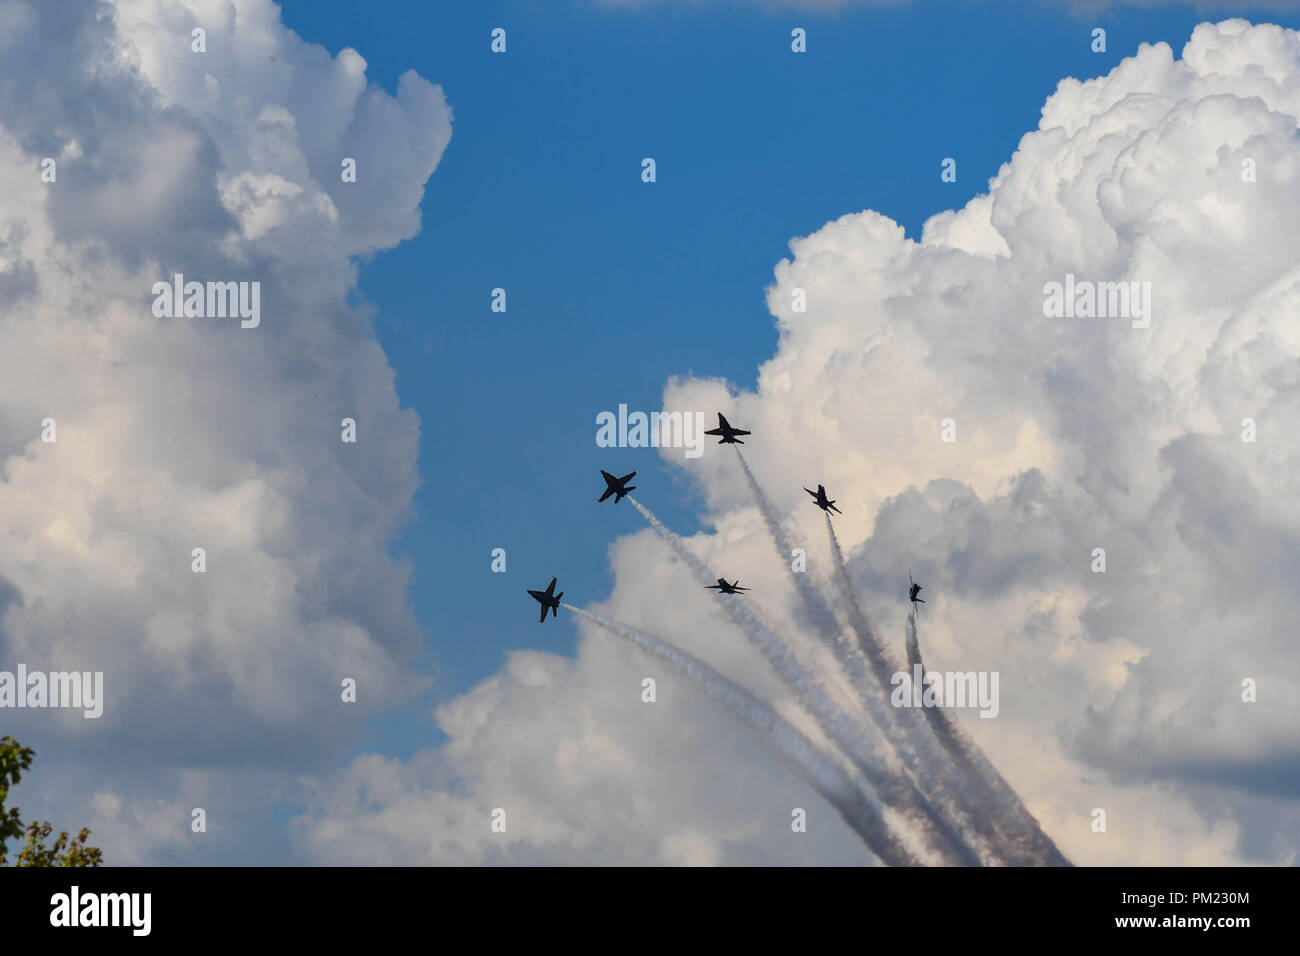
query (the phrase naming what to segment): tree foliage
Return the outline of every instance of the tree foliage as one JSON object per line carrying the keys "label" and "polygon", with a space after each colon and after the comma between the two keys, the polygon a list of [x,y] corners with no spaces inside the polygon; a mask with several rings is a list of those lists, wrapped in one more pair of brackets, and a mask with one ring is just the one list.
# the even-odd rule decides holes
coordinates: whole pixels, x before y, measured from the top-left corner
{"label": "tree foliage", "polygon": [[34,821],[24,825],[18,808],[5,809],[10,788],[20,782],[23,773],[29,769],[35,754],[32,749],[23,747],[8,735],[0,738],[0,866],[8,863],[6,852],[8,840],[26,836],[25,845],[18,855],[14,865],[21,867],[96,867],[102,864],[101,849],[85,845],[91,831],[83,827],[75,838],[70,838],[67,831],[62,831],[50,846],[46,844],[54,830],[48,821],[41,823]]}

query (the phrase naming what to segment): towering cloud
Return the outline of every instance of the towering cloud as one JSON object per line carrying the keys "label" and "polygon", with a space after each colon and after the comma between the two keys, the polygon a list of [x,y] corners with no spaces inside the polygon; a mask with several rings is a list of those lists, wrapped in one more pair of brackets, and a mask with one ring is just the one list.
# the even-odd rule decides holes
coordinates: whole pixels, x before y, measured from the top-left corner
{"label": "towering cloud", "polygon": [[[366,82],[364,60],[351,49],[333,57],[285,29],[272,2],[5,2],[0,5],[0,459],[0,660],[41,669],[104,671],[103,718],[5,711],[5,729],[39,750],[44,768],[31,785],[66,802],[96,794],[90,806],[67,811],[95,827],[113,861],[158,858],[195,807],[228,800],[212,770],[244,773],[258,795],[237,798],[265,816],[273,773],[326,766],[349,750],[375,704],[411,698],[422,682],[409,666],[420,639],[407,605],[406,570],[385,549],[416,488],[417,418],[398,404],[391,369],[363,317],[344,302],[356,278],[351,256],[390,247],[417,232],[422,191],[450,138],[450,113],[439,88],[408,72],[392,96]],[[158,318],[151,309],[153,285],[179,274],[203,283],[258,283],[261,325],[202,318]],[[360,683],[359,703],[351,710],[339,701],[345,676]],[[162,806],[181,815],[164,828],[141,823]],[[358,443],[340,441],[343,418],[357,422]],[[35,789],[23,799],[28,813],[46,812]],[[343,160],[356,160],[356,183],[342,177]],[[236,820],[226,815],[224,838],[238,841]]]}
{"label": "towering cloud", "polygon": [[[959,719],[1067,855],[1078,863],[1288,862],[1296,854],[1297,706],[1287,689],[1300,675],[1292,640],[1300,559],[1300,436],[1296,436],[1300,236],[1292,226],[1300,203],[1300,38],[1292,31],[1235,20],[1199,26],[1178,59],[1166,45],[1146,46],[1099,80],[1063,80],[986,194],[929,220],[919,242],[878,212],[851,213],[792,243],[767,297],[782,336],[753,393],[732,394],[721,381],[674,380],[664,407],[726,411],[755,433],[745,452],[795,543],[829,568],[824,531],[801,486],[823,481],[846,511],[836,524],[861,606],[902,657],[907,568],[926,584],[926,665],[936,669],[1000,671],[1002,705],[997,720]],[[631,691],[652,666],[590,632],[573,660],[520,653],[500,675],[438,710],[449,744],[405,764],[367,759],[324,787],[294,830],[299,849],[311,859],[675,861],[844,860],[844,831],[828,809],[805,842],[790,844],[788,808],[811,796],[676,684],[651,707]],[[618,582],[606,612],[669,637],[800,720],[789,695],[692,585],[691,576],[642,535],[620,540],[611,553]],[[788,566],[775,562],[734,456],[713,451],[688,467],[706,494],[714,530],[690,544],[712,566],[719,558],[797,623]],[[1088,283],[1150,282],[1150,320],[1048,316],[1044,289],[1069,277]],[[515,808],[508,834],[488,834],[485,807]],[[402,844],[396,834],[423,826],[429,846]],[[792,312],[795,289],[806,290],[807,312]]]}

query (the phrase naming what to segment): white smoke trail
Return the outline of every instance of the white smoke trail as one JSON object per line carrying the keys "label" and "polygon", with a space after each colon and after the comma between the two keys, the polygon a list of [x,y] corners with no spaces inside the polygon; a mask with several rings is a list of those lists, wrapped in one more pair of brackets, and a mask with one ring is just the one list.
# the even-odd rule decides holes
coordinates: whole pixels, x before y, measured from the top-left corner
{"label": "white smoke trail", "polygon": [[[905,733],[902,719],[888,703],[889,674],[893,669],[886,666],[883,698],[867,689],[872,682],[859,648],[854,645],[836,615],[831,598],[810,572],[794,573],[796,589],[810,619],[850,680],[857,699],[874,729],[887,740],[903,764],[907,786],[915,795],[914,803],[924,806],[933,826],[945,834],[952,845],[956,847],[963,863],[970,865],[1000,861],[989,841],[980,837],[980,824],[967,813],[955,812],[958,797],[939,775],[947,757],[935,747],[928,762],[918,751],[914,734]],[[737,457],[770,536],[782,562],[791,552],[792,543],[786,535],[775,508],[757,481],[742,452],[737,448]],[[865,618],[859,610],[858,616],[865,624]]]}
{"label": "white smoke trail", "polygon": [[[830,642],[837,643],[842,640],[842,632],[831,601],[818,585],[811,574],[805,572],[794,574],[795,585],[804,606],[818,631]],[[740,448],[736,445],[736,454],[764,522],[782,561],[788,561],[794,547],[783,528],[775,508],[755,478]]]}
{"label": "white smoke trail", "polygon": [[[958,763],[968,769],[991,795],[997,804],[995,815],[991,819],[1001,838],[1016,849],[1015,855],[1034,865],[1069,866],[1070,862],[1045,832],[1014,791],[952,715],[941,707],[921,707],[936,738]],[[917,665],[924,674],[924,664],[920,653],[916,622],[916,611],[913,607],[907,618],[906,649],[909,667],[915,674]]]}
{"label": "white smoke trail", "polygon": [[[928,707],[899,709],[888,706],[888,717],[893,717],[891,738],[900,746],[904,764],[913,769],[935,804],[951,816],[952,825],[984,845],[999,861],[1013,865],[1069,865],[1067,861],[1005,781],[945,710]],[[878,638],[856,598],[830,514],[825,521],[841,597],[857,637],[858,651],[865,657],[885,698],[890,694],[895,665],[882,642]],[[915,607],[909,616],[908,661],[919,660],[919,648],[915,639]]]}
{"label": "white smoke trail", "polygon": [[[917,829],[925,842],[943,862],[956,865],[980,862],[942,821],[908,778],[879,759],[864,737],[863,730],[836,704],[816,676],[803,665],[771,626],[745,605],[744,600],[724,600],[720,601],[725,611],[795,693],[798,701],[833,742],[852,759],[867,780],[875,786],[882,802],[902,815]],[[677,535],[665,526],[635,498],[628,496],[629,501],[702,582],[713,583],[717,578]]]}
{"label": "white smoke trail", "polygon": [[853,591],[840,545],[829,514],[825,516],[828,536],[836,569],[836,577],[844,603],[848,606],[851,624],[857,637],[859,650],[869,663],[878,680],[887,690],[889,676],[895,669],[894,662],[889,658],[888,651],[875,634]]}
{"label": "white smoke trail", "polygon": [[[962,829],[976,835],[1001,862],[1015,866],[1051,866],[1070,865],[1024,805],[971,740],[961,735],[961,730],[945,710],[938,708],[890,708],[908,733],[900,738],[914,744],[905,760],[911,766],[922,766],[928,790],[938,804],[956,816]],[[884,695],[890,695],[894,665],[857,601],[834,526],[828,514],[826,525],[840,589],[858,637],[858,645],[867,658]],[[913,637],[907,646],[909,666],[919,649]],[[915,624],[915,606],[909,620]],[[1002,786],[994,786],[990,773]]]}
{"label": "white smoke trail", "polygon": [[685,545],[677,535],[660,522],[658,518],[633,497],[628,494],[627,499],[639,512],[651,526],[670,546],[673,550],[694,572],[707,585],[714,584],[715,580],[706,566]]}
{"label": "white smoke trail", "polygon": [[917,865],[918,861],[892,831],[882,815],[879,805],[867,797],[847,773],[797,729],[765,703],[696,657],[666,642],[633,628],[565,603],[563,607],[591,621],[607,631],[664,660],[755,731],[825,799],[834,807],[874,854],[886,865]]}
{"label": "white smoke trail", "polygon": [[[850,621],[857,638],[856,675],[861,676],[864,698],[874,714],[884,711],[883,718],[891,727],[890,739],[894,741],[906,766],[910,767],[923,788],[957,828],[964,832],[969,842],[983,846],[985,855],[1000,863],[1023,864],[1034,862],[1017,857],[995,823],[997,808],[985,800],[977,799],[962,775],[963,769],[953,765],[950,753],[939,747],[920,716],[912,710],[883,706],[882,699],[890,696],[896,666],[874,632],[854,593],[832,520],[827,513],[825,521],[842,602],[848,607]],[[862,673],[860,663],[865,658],[882,696],[871,694],[865,686],[870,679]]]}

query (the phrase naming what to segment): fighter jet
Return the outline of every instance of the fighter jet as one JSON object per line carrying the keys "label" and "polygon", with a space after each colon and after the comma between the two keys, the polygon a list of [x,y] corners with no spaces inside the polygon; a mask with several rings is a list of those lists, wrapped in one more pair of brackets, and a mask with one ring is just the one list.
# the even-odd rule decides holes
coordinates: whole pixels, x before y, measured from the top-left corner
{"label": "fighter jet", "polygon": [[738,580],[730,584],[723,578],[719,578],[716,585],[705,586],[706,589],[713,589],[726,594],[735,594],[751,590],[748,588],[740,587]]}
{"label": "fighter jet", "polygon": [[704,434],[712,436],[722,436],[718,444],[732,443],[743,444],[744,442],[735,437],[739,435],[750,435],[750,431],[732,427],[721,413],[718,412],[719,426],[714,429],[705,431]]}
{"label": "fighter jet", "polygon": [[553,578],[545,591],[533,590],[529,589],[528,593],[541,604],[541,616],[539,622],[544,622],[548,608],[552,613],[553,617],[558,617],[558,609],[563,593],[557,594],[553,593],[558,579]]}
{"label": "fighter jet", "polygon": [[637,475],[635,471],[621,478],[617,478],[601,469],[602,475],[606,483],[606,488],[603,494],[598,498],[598,502],[602,502],[608,499],[611,494],[615,495],[616,504],[632,490],[635,490],[635,486],[625,486],[627,482]]}
{"label": "fighter jet", "polygon": [[926,603],[924,599],[919,598],[918,595],[923,587],[913,581],[911,573],[909,568],[909,600],[914,604],[914,608],[917,603]]}
{"label": "fighter jet", "polygon": [[842,514],[840,510],[835,507],[835,500],[828,500],[826,492],[823,486],[819,484],[816,493],[805,487],[804,490],[814,497],[817,505],[823,510],[829,512],[833,510],[837,513]]}

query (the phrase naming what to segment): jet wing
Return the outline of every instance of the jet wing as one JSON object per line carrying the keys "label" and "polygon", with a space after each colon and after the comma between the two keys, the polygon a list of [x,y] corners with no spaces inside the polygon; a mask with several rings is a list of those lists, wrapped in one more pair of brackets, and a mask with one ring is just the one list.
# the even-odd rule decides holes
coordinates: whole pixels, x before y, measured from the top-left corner
{"label": "jet wing", "polygon": [[603,494],[598,498],[598,502],[602,502],[608,499],[614,492],[614,488],[612,485],[607,487]]}

